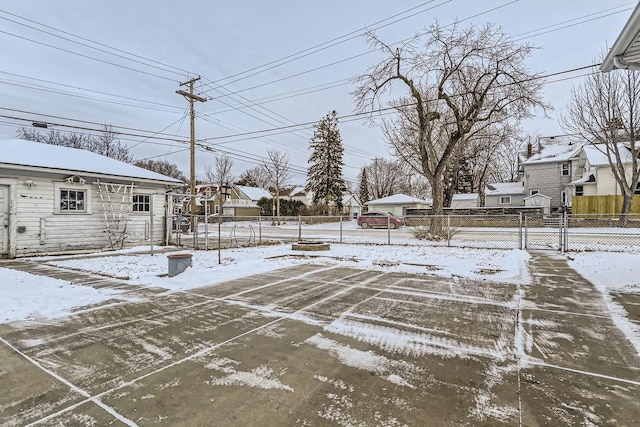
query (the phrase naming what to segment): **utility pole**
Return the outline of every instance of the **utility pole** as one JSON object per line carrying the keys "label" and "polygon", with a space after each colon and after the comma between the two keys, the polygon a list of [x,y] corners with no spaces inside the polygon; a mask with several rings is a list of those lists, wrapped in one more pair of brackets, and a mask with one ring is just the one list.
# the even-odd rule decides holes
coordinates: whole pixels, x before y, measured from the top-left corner
{"label": "utility pole", "polygon": [[195,229],[196,210],[195,197],[195,114],[194,103],[195,101],[206,102],[205,98],[198,96],[194,94],[194,83],[200,79],[200,77],[193,78],[186,82],[180,84],[180,86],[184,86],[189,85],[189,92],[182,90],[177,90],[176,93],[185,97],[190,103],[190,191],[191,219],[190,223],[192,233]]}

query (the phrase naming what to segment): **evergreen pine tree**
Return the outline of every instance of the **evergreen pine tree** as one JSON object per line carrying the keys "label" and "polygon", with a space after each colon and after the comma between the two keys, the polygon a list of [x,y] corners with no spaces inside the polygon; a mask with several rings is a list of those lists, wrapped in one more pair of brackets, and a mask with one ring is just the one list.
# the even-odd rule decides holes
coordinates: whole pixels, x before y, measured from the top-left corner
{"label": "evergreen pine tree", "polygon": [[359,186],[359,194],[360,202],[363,204],[370,200],[369,190],[369,186],[367,172],[367,168],[363,167],[361,171]]}
{"label": "evergreen pine tree", "polygon": [[315,132],[309,144],[313,150],[309,162],[307,190],[313,191],[313,204],[323,203],[329,212],[329,205],[334,205],[338,210],[342,211],[342,198],[346,188],[345,182],[342,176],[343,158],[343,145],[338,127],[337,112],[334,110],[323,118],[315,127]]}

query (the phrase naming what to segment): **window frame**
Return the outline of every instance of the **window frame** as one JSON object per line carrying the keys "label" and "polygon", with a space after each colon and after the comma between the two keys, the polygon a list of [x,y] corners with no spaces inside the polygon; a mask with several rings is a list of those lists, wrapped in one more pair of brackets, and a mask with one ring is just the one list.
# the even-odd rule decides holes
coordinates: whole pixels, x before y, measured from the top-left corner
{"label": "window frame", "polygon": [[532,189],[528,192],[531,193],[528,195],[532,196],[536,194],[539,194],[540,192],[540,190],[536,189]]}
{"label": "window frame", "polygon": [[[504,196],[499,196],[499,204],[502,205],[511,205],[512,203],[511,199],[512,200],[510,195],[502,195]],[[508,201],[503,201],[503,200],[507,200]]]}
{"label": "window frame", "polygon": [[574,190],[575,196],[583,196],[584,194],[584,186],[582,185],[576,185]]}
{"label": "window frame", "polygon": [[[132,193],[132,201],[131,212],[135,214],[146,214],[150,213],[152,200],[152,195],[147,193]],[[142,206],[143,208],[142,210],[136,209],[137,206]],[[142,201],[136,200],[141,197],[144,199]]]}
{"label": "window frame", "polygon": [[562,163],[561,166],[561,176],[570,176],[570,164],[568,163]]}
{"label": "window frame", "polygon": [[[90,215],[92,212],[92,198],[91,185],[79,183],[67,182],[54,182],[54,214],[65,215]],[[81,192],[85,195],[83,196],[84,208],[81,210],[77,209],[73,210],[67,209],[62,209],[62,204],[63,200],[62,193],[64,191]]]}

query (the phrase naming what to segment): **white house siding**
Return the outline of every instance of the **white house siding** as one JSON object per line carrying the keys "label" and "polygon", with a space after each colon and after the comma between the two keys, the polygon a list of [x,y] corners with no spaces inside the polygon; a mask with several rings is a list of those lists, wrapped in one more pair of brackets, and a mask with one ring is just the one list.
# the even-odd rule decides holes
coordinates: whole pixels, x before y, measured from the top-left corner
{"label": "white house siding", "polygon": [[611,170],[610,166],[599,166],[597,173],[596,187],[597,195],[617,195],[621,194],[619,187]]}
{"label": "white house siding", "polygon": [[6,183],[0,182],[0,257],[4,257],[8,256],[9,250],[8,244],[9,240],[8,232],[9,228],[9,217],[10,195],[10,186]]}
{"label": "white house siding", "polygon": [[[14,204],[11,208],[12,224],[10,228],[14,230],[13,249],[8,252],[10,256],[25,256],[89,251],[110,248],[111,246],[107,231],[104,212],[97,185],[93,184],[61,184],[64,179],[60,176],[54,178],[38,172],[27,176],[18,174],[17,183],[13,186],[15,193]],[[83,188],[87,189],[88,209],[89,213],[56,213],[56,195],[59,190],[56,184],[71,188]],[[128,212],[125,246],[145,245],[149,244],[150,212]],[[162,194],[152,196],[154,216],[154,243],[163,243],[166,218],[164,189],[164,185],[155,185],[155,191]],[[144,188],[138,187],[133,193],[142,193],[154,191],[152,187]],[[131,209],[131,194],[127,198],[127,209]],[[119,202],[114,204],[119,209],[120,195],[113,198]],[[29,187],[25,182],[30,179],[34,184]],[[92,177],[86,181],[95,181]]]}

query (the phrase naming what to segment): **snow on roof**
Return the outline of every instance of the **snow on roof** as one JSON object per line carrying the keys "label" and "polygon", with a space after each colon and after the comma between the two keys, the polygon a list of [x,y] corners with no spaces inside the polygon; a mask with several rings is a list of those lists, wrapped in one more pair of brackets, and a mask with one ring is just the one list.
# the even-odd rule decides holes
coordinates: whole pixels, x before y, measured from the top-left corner
{"label": "snow on roof", "polygon": [[250,200],[257,201],[264,197],[269,199],[273,197],[269,192],[263,189],[258,187],[254,187],[244,186],[237,185],[236,187],[246,195]]}
{"label": "snow on roof", "polygon": [[394,195],[367,202],[366,205],[374,205],[397,204],[430,204],[433,202],[430,200],[425,200],[417,198],[404,194],[396,194]]}
{"label": "snow on roof", "polygon": [[546,137],[540,138],[538,142],[538,150],[530,157],[522,161],[522,164],[527,164],[551,162],[563,162],[568,160],[577,154],[582,146],[586,144],[584,141],[573,135],[561,135],[563,136]]}
{"label": "snow on roof", "polygon": [[594,174],[591,173],[586,175],[581,178],[568,183],[568,185],[573,185],[589,183],[596,183],[596,179]]}
{"label": "snow on roof", "polygon": [[525,194],[525,188],[522,182],[509,182],[507,183],[494,183],[486,185],[485,194],[488,195],[517,194]]}
{"label": "snow on roof", "polygon": [[[603,144],[588,144],[583,147],[583,151],[587,158],[590,166],[598,166],[609,165],[609,161],[606,154],[606,146]],[[631,153],[628,148],[628,142],[621,142],[617,144],[621,155],[621,160],[625,163],[631,163],[632,159]]]}
{"label": "snow on roof", "polygon": [[455,195],[454,193],[452,200],[456,201],[469,200],[474,200],[478,199],[479,195],[479,193],[456,193]]}
{"label": "snow on roof", "polygon": [[540,193],[536,193],[536,194],[531,195],[524,198],[524,200],[526,200],[538,198],[544,198],[550,200],[553,198],[551,197]]}
{"label": "snow on roof", "polygon": [[306,192],[305,187],[301,186],[296,186],[289,191],[289,195],[290,197],[301,196],[306,196]]}
{"label": "snow on roof", "polygon": [[352,199],[356,200],[356,203],[357,201],[359,205],[360,203],[358,199],[355,195],[351,194],[344,194],[342,198],[342,204],[345,205]]}
{"label": "snow on roof", "polygon": [[72,173],[80,172],[101,174],[113,176],[161,181],[176,184],[182,184],[182,181],[95,153],[90,151],[17,139],[0,140],[0,164],[14,165],[63,170]]}

